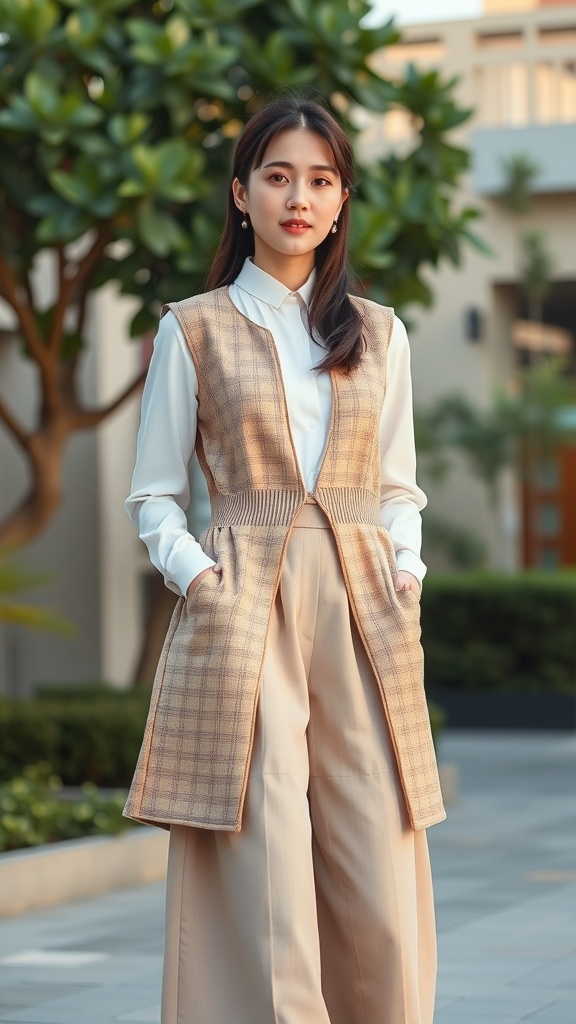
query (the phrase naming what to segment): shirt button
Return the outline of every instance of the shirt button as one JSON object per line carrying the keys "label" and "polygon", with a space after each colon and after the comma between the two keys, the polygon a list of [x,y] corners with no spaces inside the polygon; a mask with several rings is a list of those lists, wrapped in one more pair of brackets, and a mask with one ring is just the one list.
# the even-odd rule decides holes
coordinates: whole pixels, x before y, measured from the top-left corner
{"label": "shirt button", "polygon": [[308,422],[308,427],[309,425],[310,429],[316,429],[317,424],[315,420],[310,419]]}

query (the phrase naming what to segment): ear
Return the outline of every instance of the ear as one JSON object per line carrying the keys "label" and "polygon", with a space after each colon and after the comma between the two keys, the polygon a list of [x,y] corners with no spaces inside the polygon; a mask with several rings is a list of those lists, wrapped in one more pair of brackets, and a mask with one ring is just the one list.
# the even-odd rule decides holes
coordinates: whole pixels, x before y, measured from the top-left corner
{"label": "ear", "polygon": [[232,185],[232,189],[235,203],[239,210],[243,213],[247,213],[247,191],[245,186],[241,184],[238,178],[234,178]]}
{"label": "ear", "polygon": [[343,206],[345,202],[349,197],[349,190],[347,187],[343,189],[341,202],[338,211],[338,217],[340,214]]}

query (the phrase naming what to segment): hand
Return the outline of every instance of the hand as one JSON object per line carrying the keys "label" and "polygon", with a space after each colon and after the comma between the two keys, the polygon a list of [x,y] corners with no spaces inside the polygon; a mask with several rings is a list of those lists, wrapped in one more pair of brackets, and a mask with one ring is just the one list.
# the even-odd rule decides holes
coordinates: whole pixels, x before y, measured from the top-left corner
{"label": "hand", "polygon": [[399,570],[396,575],[394,583],[395,591],[398,593],[408,591],[412,591],[418,597],[420,597],[421,587],[419,580],[412,574],[405,570]]}
{"label": "hand", "polygon": [[212,571],[220,575],[222,571],[220,567],[216,565],[216,566],[206,568],[193,578],[187,589],[186,597],[187,601],[192,595],[206,575]]}

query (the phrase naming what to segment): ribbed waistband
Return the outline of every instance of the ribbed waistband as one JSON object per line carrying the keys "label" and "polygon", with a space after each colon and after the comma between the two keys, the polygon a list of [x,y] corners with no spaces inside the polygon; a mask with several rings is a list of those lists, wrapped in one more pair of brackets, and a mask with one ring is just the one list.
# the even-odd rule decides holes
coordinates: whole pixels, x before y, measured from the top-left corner
{"label": "ribbed waistband", "polygon": [[[291,490],[278,490],[265,489],[243,491],[236,494],[216,494],[212,496],[212,507],[211,524],[216,527],[243,526],[289,526],[301,507],[309,503],[311,496],[306,497],[302,492]],[[332,522],[377,525],[379,502],[377,496],[366,490],[358,488],[323,488],[316,491],[314,497],[327,509]]]}

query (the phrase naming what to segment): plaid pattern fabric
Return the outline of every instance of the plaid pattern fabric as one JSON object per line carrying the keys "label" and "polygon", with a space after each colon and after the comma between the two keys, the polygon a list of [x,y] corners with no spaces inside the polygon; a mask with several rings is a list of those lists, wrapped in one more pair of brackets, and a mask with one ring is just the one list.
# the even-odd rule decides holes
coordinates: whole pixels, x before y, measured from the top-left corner
{"label": "plaid pattern fabric", "polygon": [[[172,823],[239,831],[249,766],[257,701],[269,620],[292,524],[307,495],[290,432],[280,367],[272,335],[238,313],[224,288],[168,306],[178,318],[195,362],[199,384],[197,451],[213,504],[210,527],[200,539],[203,549],[222,566],[222,575],[208,574],[188,600],[178,600],[157,670],[145,735],[125,813],[135,819],[165,825]],[[379,465],[378,426],[385,389],[386,353],[393,322],[392,310],[356,298],[363,314],[367,348],[360,368],[352,374],[333,373],[333,411],[326,449],[314,497],[328,515],[335,536],[353,613],[380,687],[411,822],[417,830],[444,818],[424,691],[417,597],[394,592],[395,555],[389,534],[377,525],[379,501]]]}

